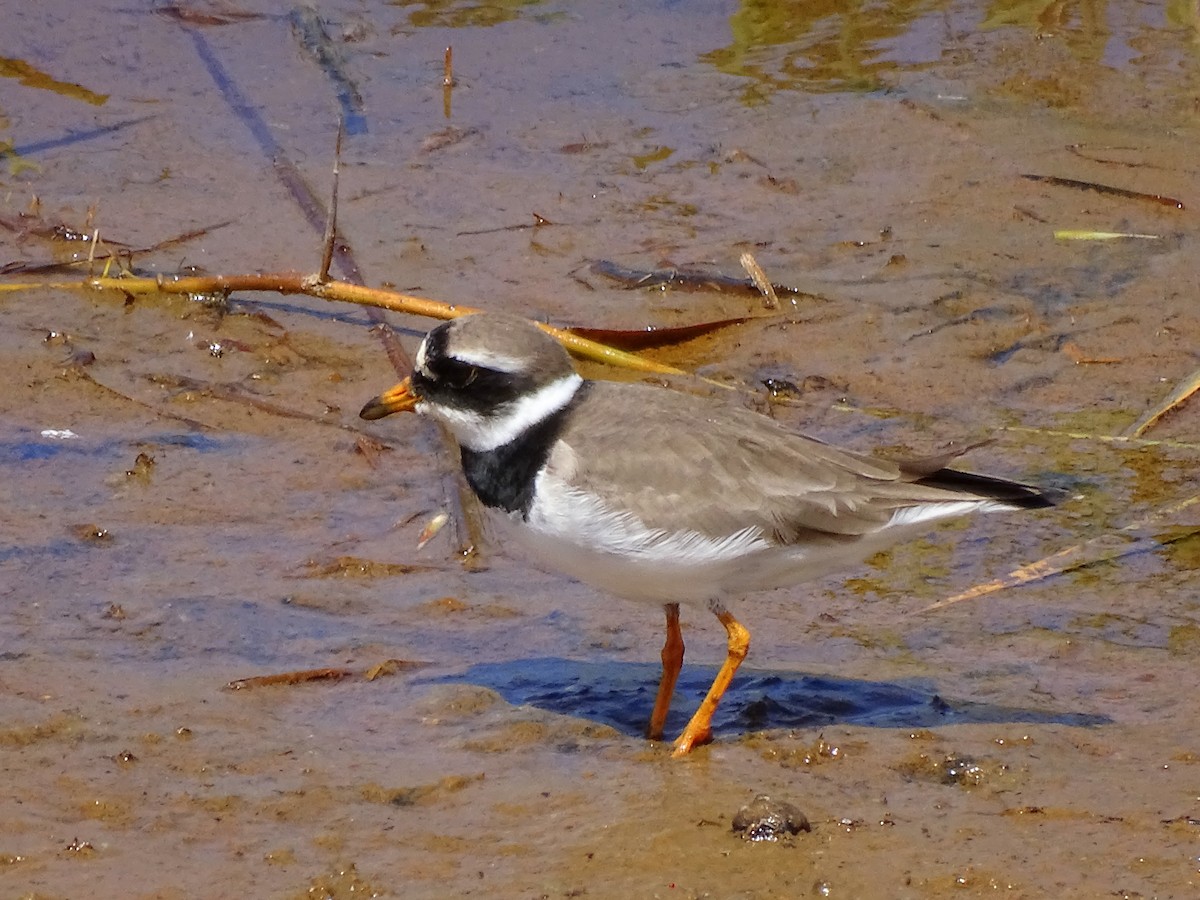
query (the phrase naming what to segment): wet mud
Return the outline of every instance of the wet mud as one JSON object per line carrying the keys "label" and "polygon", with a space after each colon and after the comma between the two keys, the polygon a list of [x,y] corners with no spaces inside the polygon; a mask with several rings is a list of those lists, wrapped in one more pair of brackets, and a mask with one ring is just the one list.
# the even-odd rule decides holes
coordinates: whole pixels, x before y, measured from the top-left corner
{"label": "wet mud", "polygon": [[[0,895],[22,897],[1192,897],[1200,890],[1200,691],[1198,407],[1185,403],[1136,439],[1128,429],[1200,366],[1196,209],[1200,206],[1200,45],[1194,4],[875,4],[327,3],[311,9],[133,4],[82,11],[72,3],[8,4],[0,37],[0,623]],[[432,427],[412,417],[364,424],[356,411],[398,376],[368,312],[295,295],[125,296],[66,287],[107,264],[148,274],[316,271],[338,114],[349,116],[340,181],[340,232],[365,283],[591,328],[636,329],[746,319],[651,354],[739,389],[729,397],[834,443],[917,456],[990,437],[967,465],[1065,491],[1057,509],[954,523],[822,582],[730,602],[751,633],[750,658],[719,712],[714,743],[679,761],[641,736],[657,684],[662,611],[601,596],[489,545],[469,561],[453,459]],[[724,655],[724,631],[700,603],[683,610],[688,654],[668,729],[681,728]],[[738,280],[746,250],[788,294],[773,311],[751,292],[625,284],[596,272],[708,270]],[[743,840],[733,823],[762,794],[788,812],[780,840]],[[946,604],[947,599],[1069,550],[1064,572]],[[410,351],[428,321],[388,315]],[[326,674],[265,685],[252,679],[313,669]],[[1113,195],[1053,178],[1121,188]]]}

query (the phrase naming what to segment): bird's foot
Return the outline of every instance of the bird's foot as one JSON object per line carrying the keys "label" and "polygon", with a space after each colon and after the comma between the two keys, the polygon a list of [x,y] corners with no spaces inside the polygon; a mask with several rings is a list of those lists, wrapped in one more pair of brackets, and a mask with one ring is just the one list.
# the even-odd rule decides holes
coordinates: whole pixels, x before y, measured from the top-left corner
{"label": "bird's foot", "polygon": [[711,727],[707,726],[695,728],[690,724],[675,741],[672,757],[677,758],[684,756],[691,752],[696,747],[711,742],[712,738]]}

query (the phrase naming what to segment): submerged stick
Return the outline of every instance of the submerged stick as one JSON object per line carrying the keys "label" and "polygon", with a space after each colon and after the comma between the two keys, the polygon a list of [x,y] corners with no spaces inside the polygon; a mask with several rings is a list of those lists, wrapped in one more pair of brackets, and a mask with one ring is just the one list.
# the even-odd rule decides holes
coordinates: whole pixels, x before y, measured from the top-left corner
{"label": "submerged stick", "polygon": [[1023,173],[1020,177],[1033,181],[1041,182],[1057,186],[1093,191],[1106,195],[1122,198],[1153,202],[1181,210],[1185,209],[1183,202],[1175,198],[1163,195],[1139,192],[1094,182],[1044,175]]}
{"label": "submerged stick", "polygon": [[1192,373],[1179,384],[1172,393],[1148,412],[1136,423],[1125,432],[1126,437],[1140,437],[1154,425],[1164,416],[1187,401],[1194,394],[1200,390],[1200,368]]}
{"label": "submerged stick", "polygon": [[[614,280],[627,289],[656,288],[674,288],[692,291],[707,290],[755,295],[762,292],[751,278],[737,278],[713,271],[690,267],[649,270],[642,270],[626,267],[609,260],[596,260],[589,264],[589,269],[596,274]],[[791,285],[771,283],[771,287],[776,295],[782,294],[809,299],[826,300],[821,295],[809,293]]]}
{"label": "submerged stick", "polygon": [[367,133],[368,127],[364,109],[364,101],[358,86],[350,76],[344,55],[327,31],[326,24],[314,7],[304,5],[294,8],[290,15],[294,33],[302,51],[313,61],[329,80],[342,111],[341,116],[348,134],[353,136]]}
{"label": "submerged stick", "polygon": [[917,612],[923,613],[987,595],[1003,589],[1033,582],[1097,563],[1157,549],[1196,533],[1195,528],[1173,536],[1132,538],[1131,533],[1149,528],[1162,528],[1169,524],[1166,520],[1200,502],[1200,495],[1195,495],[1152,513],[1114,532],[1105,534],[1057,552],[1036,562],[1021,567],[1000,578],[979,585],[929,605]]}
{"label": "submerged stick", "polygon": [[226,690],[237,691],[260,687],[284,685],[290,686],[317,681],[339,681],[345,678],[361,675],[364,680],[374,681],[383,676],[394,675],[404,671],[423,667],[430,664],[422,661],[391,658],[375,664],[360,673],[357,669],[342,667],[328,667],[277,673],[232,680],[226,684]]}
{"label": "submerged stick", "polygon": [[1033,434],[1064,439],[1093,441],[1135,447],[1166,447],[1200,451],[1200,443],[1173,439],[1157,439],[1083,431],[1025,426],[1000,426],[998,430],[1027,434]]}
{"label": "submerged stick", "polygon": [[226,689],[234,691],[243,690],[256,687],[283,685],[294,685],[308,682],[324,680],[340,680],[355,674],[353,670],[346,668],[339,668],[327,667],[317,669],[303,670],[237,679],[227,682]]}

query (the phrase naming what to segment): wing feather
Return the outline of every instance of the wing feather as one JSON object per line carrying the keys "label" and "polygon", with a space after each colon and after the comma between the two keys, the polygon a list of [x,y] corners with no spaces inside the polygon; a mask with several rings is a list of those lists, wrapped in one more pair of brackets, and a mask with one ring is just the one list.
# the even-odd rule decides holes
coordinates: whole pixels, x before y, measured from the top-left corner
{"label": "wing feather", "polygon": [[592,385],[589,401],[574,413],[560,436],[571,447],[569,480],[616,508],[626,508],[650,528],[684,528],[715,538],[750,528],[779,543],[793,543],[802,535],[852,539],[887,528],[897,510],[939,503],[960,503],[971,496],[963,491],[916,483],[923,471],[905,471],[900,464],[843,450],[788,430],[768,418],[743,409],[715,407],[709,401],[684,394],[665,394],[661,389],[639,385],[599,382]]}
{"label": "wing feather", "polygon": [[723,407],[687,394],[670,394],[653,386],[602,382],[590,384],[589,401],[577,407],[560,435],[571,450],[550,458],[559,475],[616,509],[627,509],[649,528],[684,529],[718,539],[750,529],[779,545],[799,541],[853,541],[898,523],[924,521],[964,511],[964,502],[987,508],[1051,505],[1052,498],[1035,488],[943,467],[955,457],[949,454],[909,463],[856,454],[792,431],[763,416],[738,407]]}

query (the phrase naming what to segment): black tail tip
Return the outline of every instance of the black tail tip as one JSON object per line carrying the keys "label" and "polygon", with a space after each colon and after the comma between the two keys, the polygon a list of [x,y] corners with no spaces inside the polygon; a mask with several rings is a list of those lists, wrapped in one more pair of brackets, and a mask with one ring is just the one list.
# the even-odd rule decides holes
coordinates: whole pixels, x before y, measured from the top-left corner
{"label": "black tail tip", "polygon": [[972,496],[976,498],[993,500],[1015,509],[1040,509],[1054,506],[1066,499],[1069,493],[1060,489],[1029,485],[1000,478],[951,469],[942,469],[918,480],[915,483],[945,489]]}
{"label": "black tail tip", "polygon": [[1029,487],[1027,496],[1012,499],[1013,506],[1023,509],[1040,509],[1054,507],[1067,500],[1071,494],[1067,491],[1062,489],[1046,487]]}
{"label": "black tail tip", "polygon": [[1027,494],[1004,499],[1004,502],[1011,504],[1014,508],[1023,509],[1042,509],[1057,506],[1068,497],[1067,492],[1051,488],[1029,488]]}

